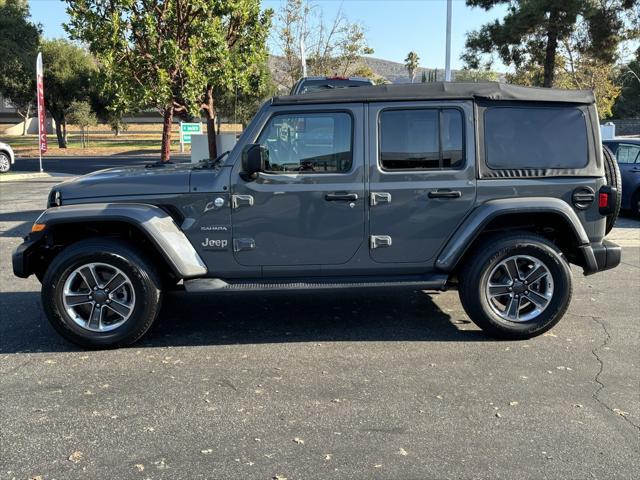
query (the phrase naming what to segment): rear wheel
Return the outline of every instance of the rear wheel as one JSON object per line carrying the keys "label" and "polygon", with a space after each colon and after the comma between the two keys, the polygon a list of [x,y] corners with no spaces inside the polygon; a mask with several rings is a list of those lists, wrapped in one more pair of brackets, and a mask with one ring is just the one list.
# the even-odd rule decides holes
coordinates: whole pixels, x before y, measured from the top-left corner
{"label": "rear wheel", "polygon": [[605,173],[605,177],[608,185],[617,189],[616,201],[612,213],[609,214],[606,219],[606,229],[605,234],[608,234],[612,230],[619,215],[621,207],[622,195],[621,174],[615,157],[611,150],[607,147],[603,145],[603,158]]}
{"label": "rear wheel", "polygon": [[487,333],[495,337],[511,339],[524,339],[539,335],[553,327],[562,317],[568,308],[572,293],[572,279],[569,267],[561,252],[551,243],[542,237],[524,232],[520,234],[492,237],[479,246],[462,272],[459,293],[463,307],[471,319]]}
{"label": "rear wheel", "polygon": [[44,309],[50,322],[59,333],[71,342],[88,347],[115,347],[129,345],[144,335],[152,325],[159,311],[161,299],[160,280],[152,265],[143,255],[127,245],[118,241],[89,239],[74,244],[64,249],[53,261],[44,275],[42,286],[42,298]]}

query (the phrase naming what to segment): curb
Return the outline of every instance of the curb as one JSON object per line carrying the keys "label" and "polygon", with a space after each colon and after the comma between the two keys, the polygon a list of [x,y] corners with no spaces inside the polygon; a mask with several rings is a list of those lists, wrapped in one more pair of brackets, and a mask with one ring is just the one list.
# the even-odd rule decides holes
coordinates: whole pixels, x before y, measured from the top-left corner
{"label": "curb", "polygon": [[45,172],[41,173],[37,172],[26,172],[24,173],[14,173],[4,174],[0,175],[0,183],[18,181],[29,180],[34,179],[65,178],[74,177],[78,175],[54,172]]}

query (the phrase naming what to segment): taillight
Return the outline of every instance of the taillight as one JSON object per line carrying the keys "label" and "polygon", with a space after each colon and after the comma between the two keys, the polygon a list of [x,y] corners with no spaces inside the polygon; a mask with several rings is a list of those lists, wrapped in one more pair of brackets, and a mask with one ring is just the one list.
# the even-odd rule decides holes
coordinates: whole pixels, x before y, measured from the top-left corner
{"label": "taillight", "polygon": [[601,187],[598,193],[598,205],[600,214],[604,215],[608,215],[613,213],[616,203],[618,193],[617,188],[606,185]]}
{"label": "taillight", "polygon": [[610,205],[609,204],[610,197],[608,192],[603,192],[605,193],[600,192],[602,193],[599,193],[598,206],[600,208],[606,208]]}

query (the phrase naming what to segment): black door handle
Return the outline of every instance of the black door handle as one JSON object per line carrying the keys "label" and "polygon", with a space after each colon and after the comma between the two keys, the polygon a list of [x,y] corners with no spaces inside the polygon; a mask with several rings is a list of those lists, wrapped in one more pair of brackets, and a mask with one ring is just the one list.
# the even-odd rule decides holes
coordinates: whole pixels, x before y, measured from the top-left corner
{"label": "black door handle", "polygon": [[454,198],[458,198],[462,197],[462,193],[460,191],[444,190],[439,190],[435,191],[430,191],[428,194],[428,198],[443,198],[447,199]]}
{"label": "black door handle", "polygon": [[325,200],[328,201],[356,201],[358,198],[358,194],[354,193],[329,193],[325,195]]}

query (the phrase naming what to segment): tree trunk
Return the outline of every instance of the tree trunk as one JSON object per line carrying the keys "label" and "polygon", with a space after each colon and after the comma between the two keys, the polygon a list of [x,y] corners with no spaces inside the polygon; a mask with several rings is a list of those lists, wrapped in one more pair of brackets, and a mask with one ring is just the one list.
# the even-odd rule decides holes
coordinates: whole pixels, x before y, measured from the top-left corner
{"label": "tree trunk", "polygon": [[64,147],[62,148],[67,148],[68,144],[67,126],[66,119],[67,118],[63,118],[62,121],[62,129],[64,141]]}
{"label": "tree trunk", "polygon": [[207,131],[209,154],[209,158],[213,159],[218,156],[216,141],[216,111],[214,99],[213,89],[212,85],[208,85],[206,90],[205,101],[203,105],[203,110],[205,111],[207,124]]}
{"label": "tree trunk", "polygon": [[23,122],[23,127],[22,136],[26,136],[28,127],[27,123],[30,118],[31,108],[29,105],[26,110],[24,115],[21,115],[24,121]]}
{"label": "tree trunk", "polygon": [[558,44],[558,13],[555,9],[550,12],[547,44],[545,54],[543,87],[551,88],[553,86],[555,74],[555,63]]}
{"label": "tree trunk", "polygon": [[59,148],[67,148],[66,139],[66,137],[64,133],[62,128],[63,124],[63,120],[54,117],[56,133]]}
{"label": "tree trunk", "polygon": [[170,162],[171,146],[172,123],[173,121],[173,107],[171,106],[165,109],[163,117],[162,147],[161,152],[161,162]]}

